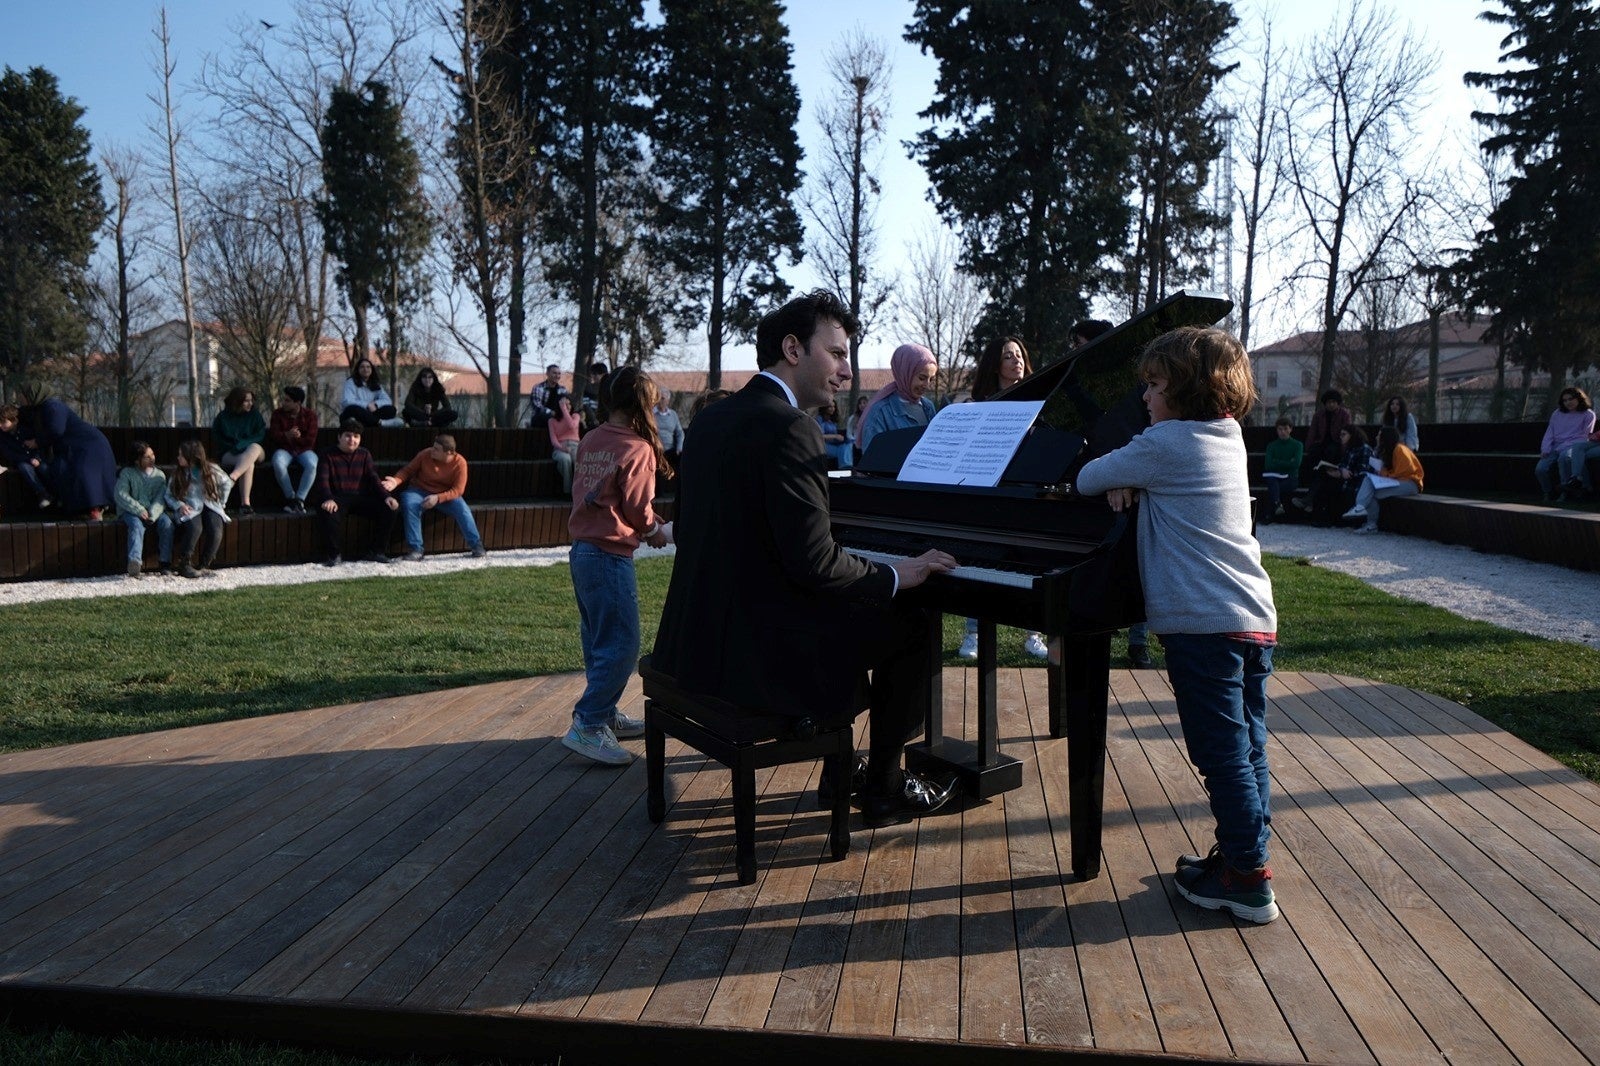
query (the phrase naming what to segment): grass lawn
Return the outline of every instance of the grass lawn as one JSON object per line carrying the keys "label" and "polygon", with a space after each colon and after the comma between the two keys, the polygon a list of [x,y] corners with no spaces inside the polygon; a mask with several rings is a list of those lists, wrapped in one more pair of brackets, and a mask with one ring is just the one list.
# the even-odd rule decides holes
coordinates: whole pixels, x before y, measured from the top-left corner
{"label": "grass lawn", "polygon": [[[13,661],[0,692],[0,751],[12,751],[582,668],[575,609],[566,566],[519,569],[497,568],[399,580],[357,580],[286,588],[224,590],[182,597],[134,597],[15,605],[0,613],[0,642]],[[1349,674],[1432,692],[1463,704],[1594,780],[1600,776],[1600,651],[1516,633],[1392,597],[1353,578],[1312,567],[1305,561],[1268,557],[1280,618],[1278,669]],[[261,1047],[154,1041],[111,1041],[65,1033],[29,1034],[0,1026],[0,1062],[317,1064],[350,1061]],[[651,645],[671,568],[670,558],[639,562],[644,647]],[[999,659],[1004,666],[1038,666],[1021,651],[1022,633],[1002,630]],[[962,619],[949,616],[944,625],[950,664],[962,633]],[[1114,666],[1125,651],[1120,635],[1113,644]]]}

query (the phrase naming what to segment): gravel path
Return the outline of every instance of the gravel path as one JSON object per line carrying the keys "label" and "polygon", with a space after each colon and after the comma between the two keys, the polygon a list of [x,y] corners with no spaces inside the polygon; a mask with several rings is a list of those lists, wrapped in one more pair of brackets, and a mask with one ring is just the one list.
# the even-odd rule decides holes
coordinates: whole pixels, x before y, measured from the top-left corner
{"label": "gravel path", "polygon": [[[1600,623],[1589,616],[1583,605],[1600,603],[1600,573],[1584,572],[1387,533],[1359,536],[1343,529],[1323,529],[1297,524],[1276,524],[1259,528],[1263,550],[1286,557],[1307,557],[1317,566],[1351,575],[1399,597],[1439,606],[1456,614],[1538,636],[1600,648]],[[51,600],[130,595],[183,595],[236,587],[296,584],[356,578],[402,580],[409,576],[496,567],[546,566],[566,562],[566,547],[497,551],[475,561],[464,554],[433,555],[419,563],[348,563],[332,569],[316,564],[227,568],[201,580],[147,576],[137,580],[116,576],[54,581],[19,582],[0,585],[0,605]],[[643,548],[640,557],[672,552]]]}

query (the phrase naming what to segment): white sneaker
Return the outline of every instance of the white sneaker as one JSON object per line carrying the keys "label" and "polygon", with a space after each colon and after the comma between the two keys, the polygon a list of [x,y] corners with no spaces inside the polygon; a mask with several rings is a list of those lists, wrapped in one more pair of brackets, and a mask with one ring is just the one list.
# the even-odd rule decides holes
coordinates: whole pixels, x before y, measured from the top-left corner
{"label": "white sneaker", "polygon": [[631,738],[643,736],[645,732],[645,722],[641,719],[636,719],[618,711],[615,715],[610,727],[614,738]]}
{"label": "white sneaker", "polygon": [[620,745],[608,726],[601,726],[589,729],[580,729],[575,723],[563,737],[562,743],[568,749],[594,761],[611,766],[625,766],[632,762],[634,756]]}
{"label": "white sneaker", "polygon": [[1345,519],[1362,518],[1366,517],[1367,513],[1366,509],[1360,505],[1355,505],[1341,516]]}
{"label": "white sneaker", "polygon": [[1041,634],[1037,632],[1031,632],[1025,640],[1023,650],[1030,656],[1041,659],[1047,658],[1049,654],[1049,649]]}
{"label": "white sneaker", "polygon": [[976,660],[978,653],[977,647],[978,641],[977,633],[967,633],[964,638],[957,653],[960,658],[966,660]]}
{"label": "white sneaker", "polygon": [[1364,525],[1356,528],[1351,532],[1358,534],[1370,534],[1378,532],[1378,526]]}

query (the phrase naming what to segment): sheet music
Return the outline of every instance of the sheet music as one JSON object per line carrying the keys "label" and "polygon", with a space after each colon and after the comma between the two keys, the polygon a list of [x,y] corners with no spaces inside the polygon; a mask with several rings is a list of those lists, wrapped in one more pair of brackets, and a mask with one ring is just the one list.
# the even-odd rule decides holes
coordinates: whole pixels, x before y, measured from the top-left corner
{"label": "sheet music", "polygon": [[939,411],[903,464],[897,480],[935,484],[993,487],[997,485],[1024,437],[1045,404],[1042,400],[1005,402],[952,404]]}

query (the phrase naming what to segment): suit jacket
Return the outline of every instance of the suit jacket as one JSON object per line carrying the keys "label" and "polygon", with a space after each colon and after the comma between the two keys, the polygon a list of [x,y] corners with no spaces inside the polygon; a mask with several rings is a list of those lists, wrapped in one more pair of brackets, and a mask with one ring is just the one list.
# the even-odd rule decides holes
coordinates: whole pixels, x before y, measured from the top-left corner
{"label": "suit jacket", "polygon": [[850,621],[858,604],[888,606],[894,590],[892,569],[848,555],[831,537],[825,450],[817,423],[809,414],[789,405],[778,383],[758,375],[736,395],[706,407],[689,427],[681,460],[674,532],[677,554],[652,659],[655,668],[674,676],[682,687],[764,712],[823,718],[854,713],[862,707],[859,678],[866,665]]}

